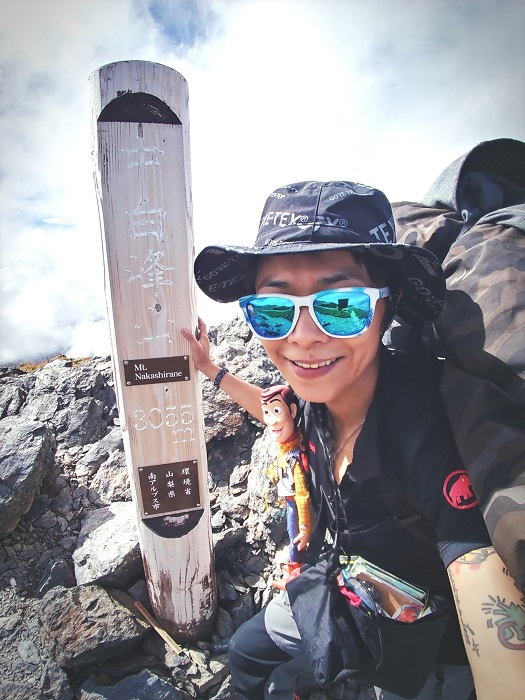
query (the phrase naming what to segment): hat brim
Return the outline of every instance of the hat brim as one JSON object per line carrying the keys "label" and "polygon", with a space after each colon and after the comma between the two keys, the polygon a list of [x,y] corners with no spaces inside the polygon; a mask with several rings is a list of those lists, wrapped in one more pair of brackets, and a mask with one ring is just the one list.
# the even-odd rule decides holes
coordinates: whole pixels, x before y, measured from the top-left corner
{"label": "hat brim", "polygon": [[221,246],[206,246],[196,258],[194,268],[196,281],[199,287],[209,298],[221,303],[233,302],[246,295],[254,292],[253,283],[254,263],[265,256],[309,253],[336,250],[344,250],[367,253],[384,263],[388,275],[402,293],[396,313],[409,323],[414,324],[435,320],[442,311],[446,294],[446,283],[440,263],[431,251],[417,246],[399,243],[315,243],[285,242],[277,246],[266,246],[262,248],[227,245]]}

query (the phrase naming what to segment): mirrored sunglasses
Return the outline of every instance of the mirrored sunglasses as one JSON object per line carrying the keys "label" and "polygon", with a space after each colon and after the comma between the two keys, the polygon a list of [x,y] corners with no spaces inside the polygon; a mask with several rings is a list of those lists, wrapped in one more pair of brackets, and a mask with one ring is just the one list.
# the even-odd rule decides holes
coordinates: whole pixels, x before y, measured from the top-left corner
{"label": "mirrored sunglasses", "polygon": [[238,301],[248,324],[256,336],[262,340],[283,339],[292,333],[296,325],[302,307],[307,307],[313,320],[319,328],[329,336],[339,338],[347,338],[359,336],[367,330],[372,322],[376,304],[379,299],[389,296],[390,288],[351,287],[325,290],[306,296],[298,296],[279,294],[256,294],[243,297]]}

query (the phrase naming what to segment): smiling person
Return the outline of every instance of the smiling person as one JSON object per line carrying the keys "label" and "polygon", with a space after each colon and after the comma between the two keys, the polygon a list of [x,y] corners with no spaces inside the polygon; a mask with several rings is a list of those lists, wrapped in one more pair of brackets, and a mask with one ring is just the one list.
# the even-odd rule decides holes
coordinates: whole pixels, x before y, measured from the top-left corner
{"label": "smiling person", "polygon": [[[333,505],[343,510],[348,538],[345,549],[416,585],[455,601],[457,613],[453,615],[420,700],[466,700],[473,697],[472,668],[478,700],[521,699],[525,685],[524,601],[492,547],[467,474],[454,443],[439,393],[440,362],[415,354],[393,355],[381,341],[395,314],[414,325],[437,318],[445,300],[445,282],[438,260],[427,250],[397,242],[390,204],[381,191],[351,182],[302,182],[275,190],[266,201],[254,247],[207,246],[195,260],[195,277],[202,291],[218,302],[239,301],[247,322],[282,375],[300,398],[301,429],[308,451],[311,496],[319,516],[308,549],[309,558],[318,557],[326,529],[333,525]],[[242,699],[291,700],[308,666],[308,656],[293,617],[285,591],[236,631],[230,643],[230,666],[233,684]],[[260,390],[211,362],[205,323],[199,322],[199,340],[185,330],[195,365],[245,409],[261,420]],[[384,493],[393,493],[430,527],[435,542],[424,541],[395,517]],[[375,696],[384,700],[401,697],[376,687]]]}

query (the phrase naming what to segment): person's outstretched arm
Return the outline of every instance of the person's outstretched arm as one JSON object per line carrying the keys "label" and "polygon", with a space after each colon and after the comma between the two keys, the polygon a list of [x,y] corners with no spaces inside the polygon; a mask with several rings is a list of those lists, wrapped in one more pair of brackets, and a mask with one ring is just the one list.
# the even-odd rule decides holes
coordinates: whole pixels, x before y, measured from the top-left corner
{"label": "person's outstretched arm", "polygon": [[[237,403],[257,419],[263,422],[263,414],[260,401],[261,388],[240,379],[229,372],[223,376],[220,382],[220,389],[224,391]],[[199,317],[198,324],[198,340],[189,329],[183,329],[182,334],[190,345],[191,358],[198,369],[213,382],[222,367],[212,361],[210,354],[210,343],[205,323]]]}
{"label": "person's outstretched arm", "polygon": [[525,600],[492,546],[474,550],[460,557],[449,565],[448,570],[464,641],[475,682],[477,700],[494,700],[498,698],[509,700],[522,700],[525,696]]}

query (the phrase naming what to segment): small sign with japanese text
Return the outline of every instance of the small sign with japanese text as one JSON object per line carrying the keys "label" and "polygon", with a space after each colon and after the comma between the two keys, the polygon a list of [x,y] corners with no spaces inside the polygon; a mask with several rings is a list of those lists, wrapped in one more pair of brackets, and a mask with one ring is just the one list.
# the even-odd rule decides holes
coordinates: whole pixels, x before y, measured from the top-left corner
{"label": "small sign with japanese text", "polygon": [[182,462],[144,467],[139,468],[139,482],[143,508],[145,518],[175,513],[181,511],[186,511],[201,506],[197,459]]}

